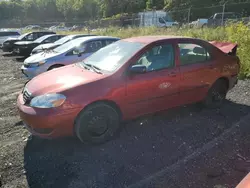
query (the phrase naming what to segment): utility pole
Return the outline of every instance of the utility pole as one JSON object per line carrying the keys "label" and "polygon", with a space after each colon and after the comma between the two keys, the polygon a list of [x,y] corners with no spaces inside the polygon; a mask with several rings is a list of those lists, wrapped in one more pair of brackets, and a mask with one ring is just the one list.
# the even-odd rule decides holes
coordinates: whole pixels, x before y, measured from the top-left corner
{"label": "utility pole", "polygon": [[188,10],[188,25],[190,22],[190,18],[191,10],[191,6]]}
{"label": "utility pole", "polygon": [[221,23],[222,27],[224,24],[224,20],[225,8],[228,1],[226,1],[223,5],[222,19]]}

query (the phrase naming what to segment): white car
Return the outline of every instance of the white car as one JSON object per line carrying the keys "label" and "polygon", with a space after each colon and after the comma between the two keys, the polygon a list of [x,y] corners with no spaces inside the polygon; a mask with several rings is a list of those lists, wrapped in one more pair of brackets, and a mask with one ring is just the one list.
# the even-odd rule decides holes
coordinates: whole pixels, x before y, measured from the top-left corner
{"label": "white car", "polygon": [[9,38],[17,38],[21,35],[18,31],[8,30],[1,30],[0,33],[0,48],[2,48],[3,42]]}
{"label": "white car", "polygon": [[27,77],[25,78],[31,79],[36,76],[40,74],[51,70],[57,68],[82,61],[83,60],[91,55],[95,52],[104,47],[116,41],[120,40],[120,38],[105,36],[89,36],[87,37],[83,37],[77,38],[66,43],[56,48],[51,51],[46,51],[39,53],[33,55],[24,60],[24,64],[21,68],[22,73]]}
{"label": "white car", "polygon": [[91,36],[96,36],[94,35],[81,34],[78,34],[74,35],[69,35],[62,38],[53,43],[42,44],[38,46],[32,50],[31,55],[33,55],[39,53],[43,51],[50,50],[55,48],[66,43],[67,42],[77,38]]}

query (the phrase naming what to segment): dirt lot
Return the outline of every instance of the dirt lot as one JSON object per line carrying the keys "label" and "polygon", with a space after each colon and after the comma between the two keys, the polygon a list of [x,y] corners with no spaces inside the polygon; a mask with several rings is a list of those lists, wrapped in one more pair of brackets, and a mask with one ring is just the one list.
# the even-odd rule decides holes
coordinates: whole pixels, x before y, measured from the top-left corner
{"label": "dirt lot", "polygon": [[250,140],[250,129],[248,125],[250,114],[250,81],[241,81],[228,95],[226,103],[220,110],[211,110],[201,109],[193,105],[172,110],[136,120],[125,124],[119,138],[100,146],[91,146],[83,145],[73,138],[48,141],[30,137],[19,118],[15,106],[17,96],[26,80],[22,78],[20,71],[21,62],[10,56],[3,57],[0,53],[0,173],[0,187],[30,187],[34,188],[47,187],[59,188],[70,187],[74,188],[85,187],[112,187],[116,188],[123,187],[197,187],[225,187],[230,188],[235,186],[246,174],[250,170],[249,165],[250,152],[249,148]]}

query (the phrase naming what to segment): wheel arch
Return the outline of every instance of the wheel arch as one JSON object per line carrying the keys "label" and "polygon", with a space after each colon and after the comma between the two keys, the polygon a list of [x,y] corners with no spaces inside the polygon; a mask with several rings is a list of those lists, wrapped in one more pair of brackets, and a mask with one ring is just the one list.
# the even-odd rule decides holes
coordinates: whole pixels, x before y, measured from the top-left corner
{"label": "wheel arch", "polygon": [[73,133],[76,137],[75,125],[76,127],[76,122],[79,117],[79,116],[85,109],[86,111],[88,107],[92,105],[100,103],[109,105],[110,106],[115,109],[118,113],[120,120],[122,120],[123,116],[122,112],[118,104],[115,102],[111,100],[103,99],[105,100],[100,100],[94,101],[85,106],[80,112],[79,110],[79,112],[75,118],[74,123],[74,128]]}
{"label": "wheel arch", "polygon": [[98,100],[96,101],[95,101],[89,104],[90,105],[98,103],[103,103],[109,105],[115,109],[118,113],[120,119],[124,118],[123,117],[122,111],[121,110],[118,104],[115,102],[111,100]]}
{"label": "wheel arch", "polygon": [[47,70],[50,70],[55,67],[61,67],[66,65],[58,63],[56,64],[54,64],[50,66]]}
{"label": "wheel arch", "polygon": [[225,82],[228,90],[229,88],[229,84],[230,86],[229,79],[226,77],[221,77],[217,79],[216,82],[219,80],[221,80]]}
{"label": "wheel arch", "polygon": [[110,106],[115,109],[118,113],[120,119],[124,118],[123,117],[123,115],[121,110],[118,104],[115,102],[111,100],[105,99],[101,100],[94,101],[85,106],[79,113],[79,114],[83,111],[87,109],[89,106],[100,103],[106,104]]}

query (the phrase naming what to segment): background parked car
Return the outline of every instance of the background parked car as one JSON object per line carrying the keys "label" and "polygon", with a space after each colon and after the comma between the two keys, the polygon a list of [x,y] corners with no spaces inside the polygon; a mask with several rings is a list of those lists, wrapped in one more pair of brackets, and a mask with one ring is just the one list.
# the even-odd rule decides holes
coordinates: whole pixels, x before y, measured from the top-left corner
{"label": "background parked car", "polygon": [[225,12],[223,13],[216,13],[209,18],[201,18],[197,20],[190,23],[189,26],[199,28],[215,26],[217,26],[221,25],[223,18],[223,23],[225,24],[227,20],[233,21],[237,20],[241,18],[241,15],[237,13],[233,12]]}
{"label": "background parked car", "polygon": [[3,46],[4,41],[5,41],[9,38],[18,38],[21,34],[17,31],[7,31],[3,30],[5,31],[0,31],[0,48],[4,47]]}
{"label": "background parked car", "polygon": [[38,30],[42,29],[42,27],[38,25],[29,25],[25,27],[24,26],[23,30]]}
{"label": "background parked car", "polygon": [[81,30],[86,26],[82,25],[73,25],[75,26],[71,26],[73,27],[69,30],[74,31],[80,31]]}
{"label": "background parked car", "polygon": [[2,48],[4,52],[12,52],[14,49],[14,44],[19,41],[33,41],[45,35],[53,34],[57,34],[55,32],[49,31],[39,31],[35,32],[32,32],[26,33],[22,35],[17,38],[10,38],[4,41],[3,46]]}
{"label": "background parked car", "polygon": [[68,35],[58,40],[53,43],[42,44],[38,46],[32,50],[31,55],[33,55],[37,53],[41,52],[45,50],[50,50],[55,48],[71,40],[82,37],[93,36],[97,36],[95,35],[81,34],[78,34],[74,35]]}
{"label": "background parked car", "polygon": [[44,52],[33,55],[26,59],[25,58],[24,64],[21,69],[23,74],[30,79],[40,74],[49,70],[78,62],[83,60],[89,56],[93,53],[106,46],[121,39],[115,37],[101,36],[91,36],[89,37],[83,37],[72,40],[56,48],[51,52]]}
{"label": "background parked car", "polygon": [[65,36],[66,35],[51,34],[49,35],[45,35],[39,38],[34,41],[24,41],[16,42],[14,48],[13,52],[18,55],[27,57],[28,56],[29,56],[32,50],[39,45],[42,44],[50,43],[55,41]]}

